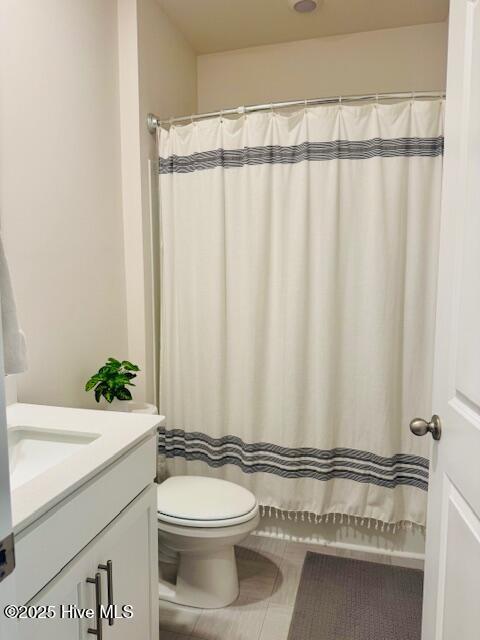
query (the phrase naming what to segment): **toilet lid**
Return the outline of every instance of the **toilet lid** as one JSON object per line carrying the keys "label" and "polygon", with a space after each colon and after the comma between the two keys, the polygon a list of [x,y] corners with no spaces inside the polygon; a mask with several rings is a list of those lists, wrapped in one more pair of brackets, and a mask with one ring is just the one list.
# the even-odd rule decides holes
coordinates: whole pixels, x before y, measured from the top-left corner
{"label": "toilet lid", "polygon": [[225,527],[232,521],[246,520],[249,515],[254,516],[258,510],[255,496],[248,490],[231,482],[214,478],[199,476],[178,476],[169,478],[159,485],[157,490],[159,519],[169,522],[176,522],[197,527],[201,522],[203,526],[219,526],[219,521],[225,521]]}

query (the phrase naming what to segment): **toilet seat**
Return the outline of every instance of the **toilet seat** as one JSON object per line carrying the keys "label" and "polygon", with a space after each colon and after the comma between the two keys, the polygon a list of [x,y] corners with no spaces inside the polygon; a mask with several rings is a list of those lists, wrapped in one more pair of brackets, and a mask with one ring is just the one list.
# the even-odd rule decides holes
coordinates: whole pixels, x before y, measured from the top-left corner
{"label": "toilet seat", "polygon": [[217,528],[233,526],[254,519],[258,513],[258,505],[254,495],[250,491],[231,482],[215,478],[196,476],[178,476],[169,478],[159,485],[157,491],[158,517],[159,521],[179,526],[201,528]]}

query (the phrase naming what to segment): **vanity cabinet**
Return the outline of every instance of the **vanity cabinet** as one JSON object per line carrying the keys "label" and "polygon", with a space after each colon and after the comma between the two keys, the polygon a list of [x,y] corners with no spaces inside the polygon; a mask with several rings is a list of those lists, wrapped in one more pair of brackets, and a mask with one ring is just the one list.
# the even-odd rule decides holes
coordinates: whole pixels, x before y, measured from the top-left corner
{"label": "vanity cabinet", "polygon": [[[156,436],[150,437],[127,451],[111,465],[77,489],[61,503],[19,535],[17,541],[17,575],[18,595],[17,604],[45,608],[45,616],[53,615],[47,612],[50,605],[55,615],[49,619],[19,620],[19,640],[87,640],[95,637],[100,640],[158,640],[158,555],[156,470]],[[97,615],[92,619],[81,617],[88,608],[96,611],[99,604],[103,605],[105,618],[99,621]],[[71,617],[67,617],[62,605],[68,606]],[[108,613],[120,617],[109,621]],[[116,610],[108,609],[108,605],[116,605]]]}
{"label": "vanity cabinet", "polygon": [[[21,621],[20,626],[22,640],[77,640],[94,636],[102,640],[153,639],[158,632],[156,616],[151,613],[158,608],[158,586],[155,569],[151,564],[152,548],[157,542],[156,517],[156,492],[153,486],[148,488],[39,593],[27,605],[37,607],[54,605],[55,617],[49,620]],[[106,608],[110,604],[116,605],[116,615],[121,617],[124,604],[131,607],[132,617],[114,619],[112,625],[108,619],[85,619],[61,617],[61,606],[65,605],[78,612],[87,609],[96,610],[98,601]],[[109,598],[108,579],[111,570],[111,593]],[[95,582],[96,575],[99,582],[99,591]],[[106,609],[104,615],[115,613]],[[91,634],[88,629],[96,632]]]}

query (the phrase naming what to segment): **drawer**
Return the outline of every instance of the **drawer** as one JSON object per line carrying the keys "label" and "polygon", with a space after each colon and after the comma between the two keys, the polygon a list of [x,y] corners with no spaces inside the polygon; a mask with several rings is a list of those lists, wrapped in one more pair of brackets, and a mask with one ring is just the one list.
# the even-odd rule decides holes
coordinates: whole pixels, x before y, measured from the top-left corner
{"label": "drawer", "polygon": [[19,534],[15,541],[17,566],[15,572],[17,588],[17,603],[26,603],[51,580],[103,529],[133,500],[152,482],[156,474],[157,439],[154,434],[74,492],[36,522]]}

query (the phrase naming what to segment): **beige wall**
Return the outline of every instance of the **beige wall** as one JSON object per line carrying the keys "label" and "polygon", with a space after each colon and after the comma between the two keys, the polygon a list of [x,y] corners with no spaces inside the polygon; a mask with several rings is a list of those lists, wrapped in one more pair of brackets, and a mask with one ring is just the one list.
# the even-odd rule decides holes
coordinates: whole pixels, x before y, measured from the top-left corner
{"label": "beige wall", "polygon": [[198,56],[198,111],[203,112],[242,105],[287,100],[375,92],[403,91],[441,89],[445,87],[447,36],[447,23],[437,23],[329,37]]}
{"label": "beige wall", "polygon": [[109,356],[128,357],[142,366],[136,398],[155,399],[154,311],[158,310],[158,297],[153,285],[152,236],[148,161],[154,158],[154,138],[146,131],[145,120],[148,110],[165,116],[196,111],[196,55],[153,0],[37,0],[5,0],[1,5],[0,63],[1,77],[0,152],[1,156],[0,220],[10,262],[21,321],[27,337],[30,367],[18,380],[20,401],[79,406],[97,406],[83,391],[84,379]]}
{"label": "beige wall", "polygon": [[127,354],[127,342],[121,192],[116,0],[3,0],[0,19],[0,66],[1,106],[0,129],[0,211],[2,228],[16,292],[20,317],[27,339],[29,355],[29,372],[18,377],[20,401],[65,405],[87,406],[95,403],[83,390],[85,379],[110,355],[122,357]]}
{"label": "beige wall", "polygon": [[173,114],[178,115],[196,111],[196,55],[184,38],[162,11],[157,0],[119,0],[120,76],[121,100],[124,221],[125,227],[125,251],[129,353],[140,365],[145,372],[145,385],[138,388],[138,394],[152,402],[156,399],[158,355],[158,340],[154,339],[155,329],[158,325],[159,292],[152,275],[158,268],[158,215],[152,215],[152,202],[156,189],[150,189],[157,176],[150,173],[149,161],[156,162],[155,139],[146,129],[146,117],[149,111],[166,118]]}

